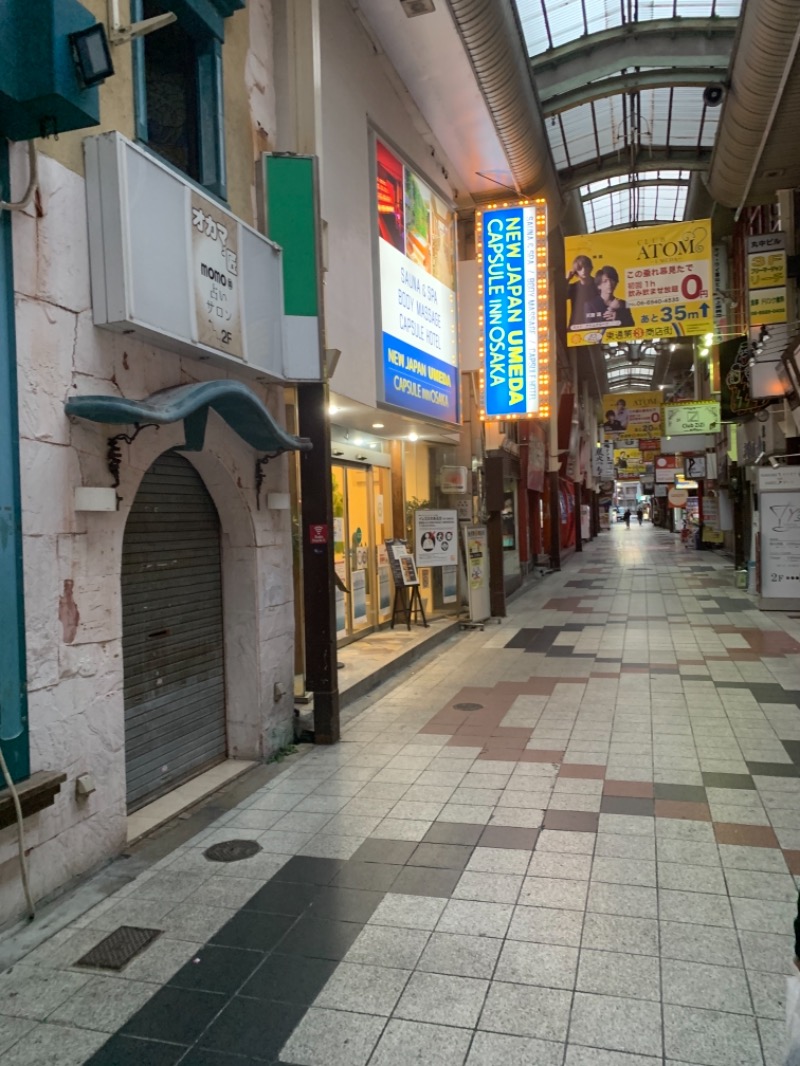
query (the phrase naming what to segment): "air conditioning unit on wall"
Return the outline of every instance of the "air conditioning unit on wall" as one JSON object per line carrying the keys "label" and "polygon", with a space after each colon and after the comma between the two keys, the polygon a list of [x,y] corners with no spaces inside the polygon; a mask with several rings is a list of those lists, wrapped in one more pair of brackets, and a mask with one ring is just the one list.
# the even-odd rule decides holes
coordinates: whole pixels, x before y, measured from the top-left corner
{"label": "air conditioning unit on wall", "polygon": [[410,18],[434,12],[435,8],[434,0],[399,0],[407,17]]}

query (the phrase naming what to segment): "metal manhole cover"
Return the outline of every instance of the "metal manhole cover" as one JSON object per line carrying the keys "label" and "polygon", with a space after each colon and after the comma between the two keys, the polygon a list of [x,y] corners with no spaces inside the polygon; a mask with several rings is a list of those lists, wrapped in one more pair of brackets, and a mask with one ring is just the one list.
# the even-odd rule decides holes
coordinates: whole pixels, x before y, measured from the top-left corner
{"label": "metal manhole cover", "polygon": [[214,844],[204,851],[204,855],[208,860],[216,862],[233,862],[245,859],[253,856],[262,850],[260,845],[256,841],[247,839],[243,840],[234,839]]}
{"label": "metal manhole cover", "polygon": [[478,703],[466,702],[454,704],[454,709],[465,711],[476,711],[482,709],[484,705]]}
{"label": "metal manhole cover", "polygon": [[162,930],[125,926],[121,926],[102,940],[86,954],[75,963],[75,965],[114,970],[120,970],[161,934]]}

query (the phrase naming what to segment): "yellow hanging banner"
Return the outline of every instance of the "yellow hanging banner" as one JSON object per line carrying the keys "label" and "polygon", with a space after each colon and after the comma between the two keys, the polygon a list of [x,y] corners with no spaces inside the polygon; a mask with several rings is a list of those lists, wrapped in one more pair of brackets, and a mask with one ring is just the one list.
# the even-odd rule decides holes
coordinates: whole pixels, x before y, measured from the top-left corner
{"label": "yellow hanging banner", "polygon": [[628,343],[713,332],[712,271],[711,267],[712,245],[710,219],[574,236],[565,239],[568,346],[576,346],[603,343]]}

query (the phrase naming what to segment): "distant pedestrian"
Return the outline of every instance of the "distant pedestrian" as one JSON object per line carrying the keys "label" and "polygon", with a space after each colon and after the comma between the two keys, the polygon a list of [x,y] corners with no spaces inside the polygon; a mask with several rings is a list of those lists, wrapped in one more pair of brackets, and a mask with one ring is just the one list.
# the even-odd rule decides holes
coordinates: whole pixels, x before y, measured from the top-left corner
{"label": "distant pedestrian", "polygon": [[689,549],[691,537],[691,527],[687,519],[683,525],[681,532],[681,540],[684,546],[685,550]]}
{"label": "distant pedestrian", "polygon": [[639,526],[641,526],[643,522],[643,512],[642,508],[638,508],[636,512],[637,517]]}
{"label": "distant pedestrian", "polygon": [[626,528],[630,528],[631,514],[630,509],[626,509],[624,513],[624,521]]}

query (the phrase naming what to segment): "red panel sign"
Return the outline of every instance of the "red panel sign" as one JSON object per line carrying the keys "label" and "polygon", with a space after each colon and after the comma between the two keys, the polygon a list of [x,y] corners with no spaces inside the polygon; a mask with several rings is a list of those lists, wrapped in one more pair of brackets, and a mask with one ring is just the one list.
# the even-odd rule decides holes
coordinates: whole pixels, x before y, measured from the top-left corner
{"label": "red panel sign", "polygon": [[328,524],[309,524],[309,537],[311,545],[324,545],[328,543]]}

